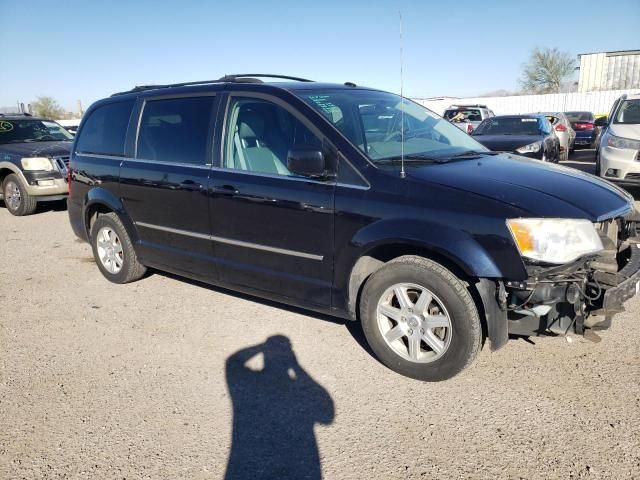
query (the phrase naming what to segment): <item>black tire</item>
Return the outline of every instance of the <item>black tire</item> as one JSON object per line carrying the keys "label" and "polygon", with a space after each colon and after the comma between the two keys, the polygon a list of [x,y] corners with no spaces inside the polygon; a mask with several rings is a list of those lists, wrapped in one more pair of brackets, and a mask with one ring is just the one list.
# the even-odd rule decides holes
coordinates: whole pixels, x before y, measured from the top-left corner
{"label": "black tire", "polygon": [[[20,178],[15,174],[10,174],[4,179],[3,186],[3,197],[6,208],[13,216],[24,216],[29,215],[35,212],[37,205],[36,197],[28,194],[24,185]],[[13,202],[8,201],[10,194],[9,190],[14,188],[14,186],[18,189],[19,195],[18,205],[14,205]]]}
{"label": "black tire", "polygon": [[[139,262],[130,238],[124,226],[119,218],[114,212],[106,214],[102,214],[98,216],[91,229],[91,244],[95,261],[102,274],[111,282],[121,284],[132,282],[142,278],[146,272],[146,267]],[[99,257],[98,250],[98,234],[105,227],[115,232],[119,241],[122,251],[121,259],[122,263],[120,270],[114,273],[109,271]]]}
{"label": "black tire", "polygon": [[[475,304],[465,285],[452,273],[441,265],[425,258],[416,256],[403,256],[389,262],[367,280],[362,293],[360,305],[360,314],[364,332],[369,344],[381,362],[391,369],[405,376],[424,381],[439,381],[451,378],[472,364],[480,348],[482,337],[480,318]],[[429,363],[418,363],[404,358],[397,353],[387,344],[379,327],[377,314],[378,302],[389,288],[399,283],[410,283],[419,285],[429,290],[440,300],[448,313],[451,323],[451,337],[449,345],[442,355]]]}

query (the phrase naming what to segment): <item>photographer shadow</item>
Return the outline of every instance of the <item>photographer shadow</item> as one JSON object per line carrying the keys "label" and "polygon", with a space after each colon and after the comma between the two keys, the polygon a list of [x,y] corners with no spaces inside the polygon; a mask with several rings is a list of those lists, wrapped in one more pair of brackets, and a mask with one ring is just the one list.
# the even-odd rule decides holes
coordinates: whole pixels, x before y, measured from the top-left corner
{"label": "photographer shadow", "polygon": [[[226,472],[225,479],[322,479],[319,454],[314,429],[315,423],[330,424],[334,417],[334,404],[328,392],[320,385],[299,365],[288,337],[277,335],[268,338],[264,343],[243,349],[230,356],[226,363],[226,379],[233,405],[233,422],[232,445]],[[247,363],[257,363],[262,356],[262,368],[252,367]]]}

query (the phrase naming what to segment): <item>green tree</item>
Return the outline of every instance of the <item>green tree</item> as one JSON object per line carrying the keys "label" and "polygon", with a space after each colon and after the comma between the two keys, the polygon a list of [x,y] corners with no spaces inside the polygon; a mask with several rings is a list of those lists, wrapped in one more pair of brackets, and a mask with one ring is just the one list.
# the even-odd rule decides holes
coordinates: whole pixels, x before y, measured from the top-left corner
{"label": "green tree", "polygon": [[555,48],[547,48],[543,49],[535,48],[532,52],[528,62],[523,65],[523,70],[520,83],[524,92],[541,94],[546,93],[558,93],[561,89],[563,85],[573,73],[575,69],[576,62],[573,56],[567,52],[562,52]]}
{"label": "green tree", "polygon": [[31,103],[31,107],[34,114],[41,117],[52,119],[57,119],[61,118],[64,114],[64,110],[58,103],[54,98],[46,96],[41,96]]}

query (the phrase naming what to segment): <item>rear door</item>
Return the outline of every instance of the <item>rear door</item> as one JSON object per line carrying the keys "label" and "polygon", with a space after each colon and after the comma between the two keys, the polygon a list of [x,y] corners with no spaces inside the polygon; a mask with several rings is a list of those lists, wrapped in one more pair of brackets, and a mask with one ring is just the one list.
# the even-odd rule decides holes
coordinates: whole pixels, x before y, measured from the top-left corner
{"label": "rear door", "polygon": [[255,93],[231,93],[226,103],[220,166],[213,169],[210,181],[210,209],[212,237],[221,282],[293,299],[295,303],[312,304],[329,307],[332,282],[334,234],[334,199],[335,181],[331,179],[316,179],[295,175],[287,169],[287,158],[289,150],[303,146],[323,149],[329,162],[334,162],[333,154],[326,148],[326,141],[312,123],[281,99]]}
{"label": "rear door", "polygon": [[211,164],[212,135],[218,98],[213,94],[198,95],[169,96],[144,98],[138,105],[139,117],[134,158],[125,160],[122,165],[120,177],[120,190],[123,203],[136,226],[140,240],[139,251],[143,261],[165,269],[208,279],[216,277],[210,240],[207,187]]}

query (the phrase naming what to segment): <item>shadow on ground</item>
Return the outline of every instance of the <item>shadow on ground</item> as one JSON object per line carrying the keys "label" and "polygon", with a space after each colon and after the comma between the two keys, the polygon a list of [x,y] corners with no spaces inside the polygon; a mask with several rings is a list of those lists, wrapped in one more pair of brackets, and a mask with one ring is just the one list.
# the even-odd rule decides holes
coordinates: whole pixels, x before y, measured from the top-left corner
{"label": "shadow on ground", "polygon": [[[53,211],[57,212],[58,211],[65,211],[67,208],[66,200],[58,200],[60,201],[38,202],[35,213],[33,214],[43,213]],[[0,200],[0,208],[7,208],[3,200]]]}
{"label": "shadow on ground", "polygon": [[371,349],[364,335],[360,322],[348,320],[290,305],[243,293],[218,286],[211,285],[203,282],[191,279],[167,272],[150,269],[148,275],[153,274],[159,275],[196,286],[228,295],[244,300],[251,301],[290,312],[337,324],[344,325],[350,334],[358,344],[362,348],[373,358],[377,360],[377,358]]}
{"label": "shadow on ground", "polygon": [[314,431],[314,424],[331,424],[334,417],[334,404],[329,393],[308,374],[299,364],[287,337],[278,335],[268,338],[264,343],[248,347],[238,351],[226,360],[226,379],[233,406],[233,421],[232,444],[225,476],[226,480],[247,479],[322,479],[320,458]]}

